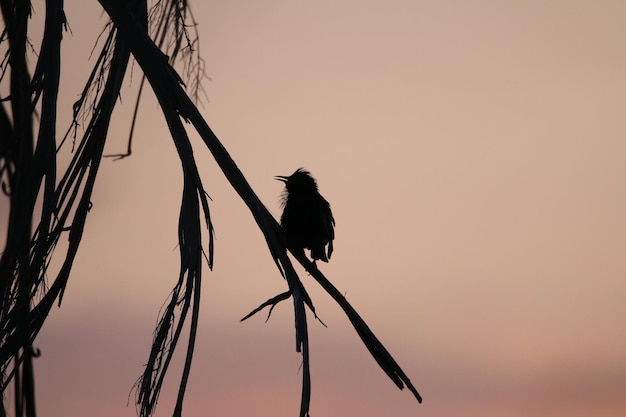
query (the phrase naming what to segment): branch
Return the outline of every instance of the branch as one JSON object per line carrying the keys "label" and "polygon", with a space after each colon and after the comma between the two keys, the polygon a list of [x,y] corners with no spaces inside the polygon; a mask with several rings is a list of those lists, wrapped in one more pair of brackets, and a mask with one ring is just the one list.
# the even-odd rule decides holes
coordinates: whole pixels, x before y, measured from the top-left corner
{"label": "branch", "polygon": [[[310,403],[310,377],[308,343],[308,333],[305,310],[305,304],[308,297],[286,253],[280,227],[253,191],[243,175],[222,144],[210,128],[192,101],[182,88],[180,78],[168,63],[167,58],[145,34],[134,23],[124,4],[113,0],[99,0],[126,40],[135,58],[145,74],[159,100],[166,100],[177,109],[179,115],[194,126],[210,151],[227,179],[249,208],[255,220],[263,233],[272,256],[279,270],[286,280],[293,298],[296,329],[296,350],[303,354],[303,384],[300,417],[307,417]],[[352,307],[339,292],[304,255],[293,254],[342,308],[370,352],[378,363],[399,388],[407,386],[419,401],[422,399],[406,375]]]}
{"label": "branch", "polygon": [[422,402],[422,398],[405,373],[384,346],[370,329],[366,323],[340,292],[323,274],[317,267],[315,263],[311,262],[301,251],[291,251],[294,256],[300,263],[322,287],[337,303],[342,309],[355,329],[357,333],[375,360],[383,370],[399,389],[403,389],[405,385],[413,394],[420,404]]}
{"label": "branch", "polygon": [[239,321],[242,322],[253,316],[255,314],[260,311],[267,306],[271,306],[270,311],[269,309],[268,315],[265,321],[268,321],[275,306],[281,301],[283,301],[291,297],[291,291],[286,291],[274,297],[269,299],[258,307],[256,308]]}

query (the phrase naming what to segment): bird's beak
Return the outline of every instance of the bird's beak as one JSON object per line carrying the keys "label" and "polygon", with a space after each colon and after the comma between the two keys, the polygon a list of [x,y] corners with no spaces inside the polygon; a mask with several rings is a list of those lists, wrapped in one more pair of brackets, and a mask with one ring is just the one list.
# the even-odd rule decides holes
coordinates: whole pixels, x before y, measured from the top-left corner
{"label": "bird's beak", "polygon": [[285,176],[275,176],[275,179],[286,183],[288,181],[289,177]]}

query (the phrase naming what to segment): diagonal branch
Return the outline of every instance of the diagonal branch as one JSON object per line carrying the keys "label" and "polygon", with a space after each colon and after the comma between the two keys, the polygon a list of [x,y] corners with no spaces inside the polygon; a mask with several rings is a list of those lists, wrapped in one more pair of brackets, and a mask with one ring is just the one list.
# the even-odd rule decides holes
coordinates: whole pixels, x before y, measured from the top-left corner
{"label": "diagonal branch", "polygon": [[[159,101],[166,99],[177,111],[180,116],[193,124],[228,180],[250,210],[255,220],[263,233],[271,253],[281,274],[286,278],[290,291],[293,296],[296,331],[296,350],[303,353],[303,384],[300,417],[307,417],[310,403],[310,377],[307,322],[305,312],[305,302],[306,296],[301,283],[286,253],[279,225],[253,191],[243,175],[224,147],[203,118],[194,104],[181,87],[180,78],[168,63],[167,59],[146,34],[139,30],[127,10],[125,5],[113,0],[99,0],[119,30],[127,40],[135,58],[143,70]],[[304,255],[295,254],[296,257],[340,306],[344,311],[368,349],[378,363],[399,388],[407,386],[419,401],[422,399],[406,375],[358,314],[339,292]]]}
{"label": "diagonal branch", "polygon": [[408,377],[385,347],[370,329],[362,318],[341,293],[323,274],[304,254],[300,252],[292,251],[293,255],[305,268],[342,309],[355,329],[357,333],[375,360],[392,381],[397,385],[399,389],[403,389],[405,385],[409,390],[421,404],[422,398]]}

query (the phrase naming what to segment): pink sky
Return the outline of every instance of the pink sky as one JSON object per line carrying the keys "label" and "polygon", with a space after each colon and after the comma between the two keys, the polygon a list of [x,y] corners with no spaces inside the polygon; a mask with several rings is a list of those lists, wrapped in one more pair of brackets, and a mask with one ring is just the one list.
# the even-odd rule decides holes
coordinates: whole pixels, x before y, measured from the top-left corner
{"label": "pink sky", "polygon": [[[312,416],[616,417],[626,415],[626,119],[625,2],[607,1],[491,1],[197,2],[193,4],[208,76],[203,114],[265,204],[278,217],[282,184],[272,179],[304,166],[314,174],[338,221],[333,260],[320,268],[347,297],[402,366],[425,399],[420,406],[409,392],[400,392],[378,368],[340,311],[305,273],[302,277],[327,328],[311,320]],[[78,260],[61,309],[54,310],[36,344],[43,352],[36,365],[39,414],[49,417],[136,415],[128,395],[146,360],[157,314],[178,276],[177,223],[182,183],[180,164],[155,101],[147,93],[131,158],[103,163]],[[296,416],[299,409],[300,357],[295,351],[291,302],[280,304],[267,324],[262,315],[242,324],[238,320],[261,302],[286,288],[246,207],[230,187],[198,139],[196,153],[208,193],[216,232],[215,269],[204,274],[200,333],[184,410],[186,416]],[[66,6],[73,35],[66,35],[62,116],[66,119],[93,62],[85,62],[102,23],[98,3]],[[136,67],[115,121],[107,153],[123,152],[140,68]],[[157,416],[171,415],[174,386],[163,392]],[[181,369],[175,368],[169,379],[175,383]]]}

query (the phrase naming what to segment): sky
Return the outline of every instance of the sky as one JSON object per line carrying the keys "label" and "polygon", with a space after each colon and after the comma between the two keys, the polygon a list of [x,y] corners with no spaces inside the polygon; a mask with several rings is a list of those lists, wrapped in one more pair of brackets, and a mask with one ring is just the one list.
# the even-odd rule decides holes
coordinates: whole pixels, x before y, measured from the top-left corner
{"label": "sky", "polygon": [[[327,329],[311,318],[312,415],[406,416],[613,417],[626,415],[626,255],[626,27],[623,23],[626,5],[623,1],[326,1],[266,1],[192,2],[207,74],[202,113],[268,209],[279,218],[282,184],[272,178],[305,167],[313,173],[337,220],[333,260],[319,267],[350,301],[402,367],[425,400],[419,405],[408,391],[399,391],[377,366],[338,307],[304,272],[301,276]],[[177,226],[182,184],[181,166],[154,97],[149,93],[140,111],[132,158],[102,163],[82,244],[61,308],[53,310],[35,345],[43,352],[36,364],[38,410],[42,416],[135,416],[132,389],[146,362],[158,314],[178,276]],[[214,271],[204,273],[199,334],[184,410],[185,416],[296,416],[300,406],[301,358],[296,352],[291,303],[281,303],[266,324],[262,314],[242,323],[238,320],[260,303],[287,289],[248,210],[232,189],[195,133],[191,133],[205,186],[210,196],[216,239]],[[106,20],[96,2],[65,2],[71,33],[66,35],[59,111],[66,124],[92,64],[90,50]],[[124,151],[140,70],[136,65],[126,84],[105,152],[113,154]],[[173,369],[155,415],[171,414],[180,367]],[[42,4],[35,4],[35,19],[43,15]]]}

